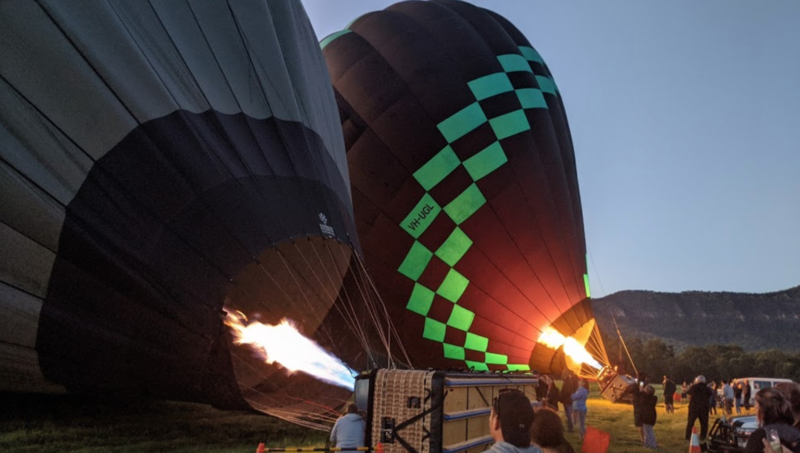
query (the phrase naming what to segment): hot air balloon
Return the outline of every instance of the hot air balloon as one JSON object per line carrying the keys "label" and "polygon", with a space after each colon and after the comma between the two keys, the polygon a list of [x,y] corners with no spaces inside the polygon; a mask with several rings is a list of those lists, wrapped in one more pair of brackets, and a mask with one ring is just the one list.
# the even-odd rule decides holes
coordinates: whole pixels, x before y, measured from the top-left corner
{"label": "hot air balloon", "polygon": [[409,1],[359,17],[345,29],[320,41],[333,83],[346,144],[356,222],[368,269],[395,322],[403,326],[402,339],[415,367],[558,372],[566,366],[580,369],[581,362],[562,359],[567,342],[584,345],[592,338],[598,339],[591,310],[582,214],[574,151],[561,94],[542,56],[506,18],[461,1]]}
{"label": "hot air balloon", "polygon": [[225,408],[251,408],[296,421],[304,413],[323,412],[344,402],[352,392],[299,373],[288,374],[249,349],[235,345],[223,321],[237,310],[274,324],[287,317],[303,333],[348,363],[366,363],[364,342],[350,332],[357,322],[356,295],[346,289],[357,283],[359,243],[354,225],[347,164],[334,96],[317,40],[299,1],[243,2],[161,1],[145,2],[111,1],[103,2],[20,1],[0,3],[0,295],[0,389],[39,392],[117,392],[214,403]]}

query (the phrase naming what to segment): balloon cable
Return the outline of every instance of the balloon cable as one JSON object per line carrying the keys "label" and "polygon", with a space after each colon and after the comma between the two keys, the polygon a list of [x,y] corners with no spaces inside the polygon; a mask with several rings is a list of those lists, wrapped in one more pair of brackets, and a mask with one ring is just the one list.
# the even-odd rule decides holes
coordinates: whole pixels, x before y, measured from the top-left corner
{"label": "balloon cable", "polygon": [[616,321],[615,317],[612,312],[612,319],[614,323],[617,332],[624,349],[629,359],[632,366],[633,366],[634,370],[638,376],[638,371],[634,362],[627,347],[623,337]]}

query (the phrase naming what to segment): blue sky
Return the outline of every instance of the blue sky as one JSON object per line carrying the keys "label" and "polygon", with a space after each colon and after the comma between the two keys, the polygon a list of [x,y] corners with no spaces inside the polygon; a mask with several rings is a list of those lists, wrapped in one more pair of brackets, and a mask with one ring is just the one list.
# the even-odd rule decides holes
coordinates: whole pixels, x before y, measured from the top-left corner
{"label": "blue sky", "polygon": [[[565,101],[575,147],[590,262],[590,275],[594,298],[628,289],[677,292],[691,290],[762,293],[781,290],[800,285],[800,25],[800,0],[750,1],[746,0],[570,1],[493,0],[472,2],[506,16],[520,29],[548,63]],[[374,0],[302,0],[319,39],[341,29],[361,14],[383,8],[395,2]]]}

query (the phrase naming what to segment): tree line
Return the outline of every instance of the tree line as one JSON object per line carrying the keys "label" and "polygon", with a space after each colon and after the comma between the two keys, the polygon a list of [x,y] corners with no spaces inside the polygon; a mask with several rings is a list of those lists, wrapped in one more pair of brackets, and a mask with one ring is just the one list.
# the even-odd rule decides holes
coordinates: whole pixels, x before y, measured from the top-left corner
{"label": "tree line", "polygon": [[[743,377],[763,377],[786,378],[800,383],[800,352],[786,352],[775,349],[752,352],[747,352],[739,345],[722,345],[690,346],[679,351],[674,347],[657,338],[642,340],[638,338],[626,338],[624,346],[619,338],[608,337],[604,336],[604,342],[612,366],[617,366],[620,372],[634,375],[636,370],[646,372],[653,382],[659,382],[664,375],[670,376],[678,385],[684,381],[691,383],[695,376],[702,374],[710,381]],[[625,345],[635,366],[633,367],[625,350]]]}

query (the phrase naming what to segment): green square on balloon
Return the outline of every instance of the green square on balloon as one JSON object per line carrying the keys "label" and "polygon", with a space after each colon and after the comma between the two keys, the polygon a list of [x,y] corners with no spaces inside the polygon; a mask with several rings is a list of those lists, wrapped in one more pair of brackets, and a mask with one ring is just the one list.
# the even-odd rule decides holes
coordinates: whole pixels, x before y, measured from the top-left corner
{"label": "green square on balloon", "polygon": [[454,269],[450,269],[447,275],[436,292],[441,296],[450,301],[455,303],[461,297],[469,283],[469,280]]}
{"label": "green square on balloon", "polygon": [[446,343],[443,343],[444,352],[444,356],[449,359],[460,360],[465,360],[465,352],[464,348]]}
{"label": "green square on balloon", "polygon": [[432,252],[419,242],[415,241],[413,244],[411,249],[398,269],[400,273],[415,281],[421,276],[433,256]]}
{"label": "green square on balloon", "polygon": [[448,326],[464,331],[467,331],[471,325],[475,317],[475,313],[458,305],[454,305],[450,316],[447,322]]}
{"label": "green square on balloon", "polygon": [[419,314],[425,316],[428,314],[433,302],[435,294],[433,291],[418,283],[415,283],[412,294],[407,304],[406,308],[411,311]]}
{"label": "green square on balloon", "polygon": [[447,326],[445,324],[430,318],[425,317],[425,324],[423,333],[423,337],[427,339],[439,342],[444,342],[446,331]]}

